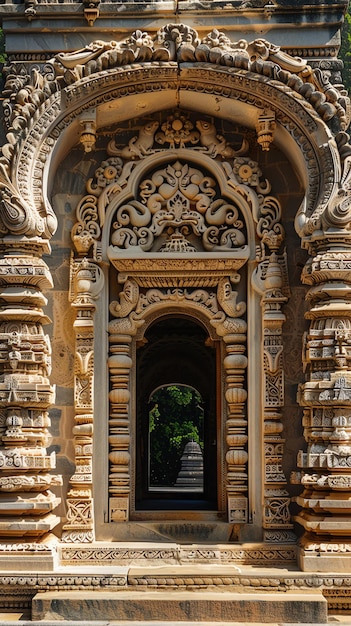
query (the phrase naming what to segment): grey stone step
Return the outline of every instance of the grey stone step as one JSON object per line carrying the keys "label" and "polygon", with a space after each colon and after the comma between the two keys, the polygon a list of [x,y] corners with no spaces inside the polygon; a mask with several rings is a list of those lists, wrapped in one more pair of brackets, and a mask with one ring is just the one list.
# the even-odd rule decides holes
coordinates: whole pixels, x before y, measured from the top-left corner
{"label": "grey stone step", "polygon": [[327,623],[327,602],[320,590],[292,592],[259,592],[255,593],[219,591],[181,591],[173,590],[145,591],[139,589],[131,591],[120,591],[112,592],[104,591],[88,592],[67,591],[38,593],[32,600],[32,621],[52,620],[85,621],[85,626],[88,621],[141,622],[165,622],[169,626],[173,622],[209,622],[217,624],[239,622],[256,622],[264,624],[275,623],[302,623],[306,624]]}

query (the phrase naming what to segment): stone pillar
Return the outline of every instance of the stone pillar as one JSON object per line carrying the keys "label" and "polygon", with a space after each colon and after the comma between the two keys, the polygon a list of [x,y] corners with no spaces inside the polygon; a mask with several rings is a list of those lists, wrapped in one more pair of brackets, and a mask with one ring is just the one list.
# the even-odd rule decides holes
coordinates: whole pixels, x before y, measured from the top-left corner
{"label": "stone pillar", "polygon": [[304,410],[303,423],[308,452],[299,452],[298,465],[301,470],[301,482],[305,491],[296,499],[303,509],[296,518],[305,530],[300,547],[300,564],[305,571],[349,571],[351,564],[351,501],[350,497],[351,479],[351,309],[350,304],[351,282],[351,240],[349,225],[351,217],[349,191],[341,189],[335,195],[328,208],[315,226],[316,232],[306,240],[311,257],[304,268],[302,279],[310,288],[306,296],[311,308],[306,315],[311,324],[304,340],[304,358],[306,382],[300,386],[299,401]]}
{"label": "stone pillar", "polygon": [[109,522],[120,522],[129,520],[130,474],[130,413],[129,408],[130,402],[129,379],[132,362],[129,353],[132,339],[130,335],[117,335],[110,334],[110,354],[108,362],[110,374],[111,389],[109,395],[110,402],[109,425],[109,444],[110,448],[109,459],[110,464],[109,487]]}
{"label": "stone pillar", "polygon": [[227,484],[226,488],[228,500],[228,521],[236,523],[246,523],[248,518],[248,504],[247,495],[248,485],[247,464],[248,460],[247,445],[247,421],[246,408],[247,392],[244,386],[247,358],[244,353],[246,349],[246,323],[242,320],[232,320],[237,326],[238,333],[224,336],[227,354],[223,361],[226,375],[226,390],[225,395],[228,409],[226,425],[226,441],[228,448],[226,455],[227,469]]}

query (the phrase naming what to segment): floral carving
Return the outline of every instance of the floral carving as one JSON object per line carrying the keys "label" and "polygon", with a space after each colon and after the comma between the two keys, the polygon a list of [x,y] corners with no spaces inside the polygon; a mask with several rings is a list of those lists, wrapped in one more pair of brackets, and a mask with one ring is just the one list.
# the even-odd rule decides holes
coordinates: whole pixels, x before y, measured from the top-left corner
{"label": "floral carving", "polygon": [[198,144],[201,135],[195,130],[193,125],[187,117],[179,112],[175,112],[173,115],[169,116],[165,122],[161,125],[161,129],[156,136],[156,142],[162,145],[166,143],[173,149],[177,147],[184,148],[188,144]]}

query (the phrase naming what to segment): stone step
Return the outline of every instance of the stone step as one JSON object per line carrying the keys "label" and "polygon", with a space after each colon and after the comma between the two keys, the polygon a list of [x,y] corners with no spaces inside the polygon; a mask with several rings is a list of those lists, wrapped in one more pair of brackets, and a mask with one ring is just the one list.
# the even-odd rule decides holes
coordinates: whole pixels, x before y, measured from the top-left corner
{"label": "stone step", "polygon": [[[122,620],[103,621],[99,620],[91,622],[84,622],[84,626],[213,626],[214,622],[191,622],[157,621],[142,621],[134,622]],[[20,624],[16,621],[4,619],[0,613],[0,620],[1,626],[58,626],[57,620],[39,621],[34,621],[20,618]],[[328,618],[328,623],[322,622],[305,623],[304,626],[339,626],[351,626],[351,615],[343,618],[339,616],[335,619]],[[215,626],[262,626],[262,622],[215,622]],[[266,622],[263,626],[301,626],[301,622],[296,623],[288,622]],[[60,626],[82,626],[82,621],[74,621],[60,620]]]}
{"label": "stone step", "polygon": [[[91,622],[84,621],[84,626],[213,626],[214,622],[176,622],[167,620],[159,621],[140,621],[136,622],[128,620],[119,620],[103,621],[100,620]],[[11,619],[6,619],[0,612],[0,622],[1,626],[58,626],[57,620],[50,620],[46,621],[38,620],[33,621],[22,617],[15,620]],[[322,622],[304,623],[304,626],[351,626],[351,615],[345,616],[338,615],[336,620],[333,616],[328,618],[328,623]],[[215,622],[215,626],[262,626],[262,622]],[[264,626],[301,626],[301,622],[296,623],[288,622],[265,622]],[[73,621],[64,620],[60,620],[60,626],[82,626],[82,622],[77,620]]]}
{"label": "stone step", "polygon": [[187,591],[167,590],[147,591],[139,590],[107,592],[109,591],[70,591],[37,593],[32,600],[32,621],[54,620],[83,621],[106,621],[149,622],[156,621],[165,622],[169,625],[173,622],[209,622],[219,624],[227,622],[256,622],[264,624],[275,623],[327,623],[327,602],[320,590],[292,592],[257,592]]}

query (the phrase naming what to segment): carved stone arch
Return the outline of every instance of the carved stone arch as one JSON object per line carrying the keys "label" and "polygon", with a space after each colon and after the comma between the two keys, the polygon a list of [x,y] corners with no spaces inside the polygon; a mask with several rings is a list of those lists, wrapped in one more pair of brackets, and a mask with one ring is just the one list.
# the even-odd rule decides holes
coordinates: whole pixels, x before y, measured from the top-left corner
{"label": "carved stone arch", "polygon": [[[249,128],[258,128],[260,115],[264,126],[265,110],[272,110],[275,124],[274,140],[290,158],[306,190],[306,197],[298,212],[297,227],[302,236],[310,217],[316,210],[319,215],[327,206],[331,196],[336,193],[335,178],[339,180],[341,176],[340,156],[331,133],[328,128],[303,101],[298,101],[275,83],[260,83],[260,98],[256,97],[259,77],[248,73],[244,85],[235,74],[211,68],[206,69],[206,95],[201,88],[203,68],[195,67],[191,69],[195,78],[191,84],[185,79],[175,82],[171,88],[161,80],[157,82],[157,91],[162,93],[164,108],[181,107],[190,110],[194,108],[194,96],[196,92],[196,110],[207,114],[215,109],[215,100],[220,89],[222,101],[220,109],[216,113],[217,117],[240,123]],[[102,95],[95,95],[99,88],[99,76],[84,80],[70,89],[74,94],[73,102],[62,110],[62,98],[65,93],[55,95],[55,106],[46,108],[21,145],[15,173],[16,183],[19,194],[28,205],[42,209],[48,214],[52,214],[46,186],[36,182],[36,172],[43,172],[43,183],[54,179],[54,170],[70,148],[81,140],[85,127],[91,127],[94,138],[105,125],[108,118],[111,124],[128,119],[133,108],[138,114],[137,103],[141,97],[136,86],[136,95],[132,96],[133,86],[129,86],[127,94],[125,88],[125,81],[135,74],[134,80],[145,80],[148,104],[142,113],[151,114],[159,109],[159,97],[150,98],[149,85],[152,97],[153,82],[147,74],[156,73],[145,67],[141,78],[139,67],[128,69],[126,77],[121,71],[115,74],[110,71],[107,91],[104,77],[100,77]],[[110,103],[123,100],[123,109],[116,108],[114,115],[109,118],[106,114]],[[234,85],[226,91],[223,84],[229,79]],[[86,91],[87,104],[82,106],[81,95]],[[70,102],[69,87],[65,98]],[[91,94],[89,87],[91,81],[93,87]],[[33,188],[33,184],[40,188]]]}
{"label": "carved stone arch", "polygon": [[161,320],[171,316],[181,315],[182,317],[191,321],[196,321],[208,334],[210,339],[213,341],[220,339],[220,337],[216,331],[216,327],[211,322],[214,315],[209,312],[204,310],[195,304],[190,302],[190,307],[187,303],[186,307],[177,305],[170,305],[162,306],[160,310],[156,305],[153,311],[151,307],[145,319],[145,324],[136,330],[135,341],[142,341],[149,327],[157,320]]}
{"label": "carved stone arch", "polygon": [[[307,205],[302,207],[299,215],[298,226],[302,234],[305,223],[319,205],[319,212],[324,210],[330,198],[336,191],[335,180],[339,181],[341,174],[340,155],[327,125],[306,99],[296,99],[294,88],[268,76],[263,80],[257,66],[253,66],[250,72],[243,70],[237,71],[230,67],[194,64],[183,68],[180,63],[180,76],[176,66],[171,62],[161,68],[157,65],[121,67],[75,79],[70,85],[59,83],[61,91],[57,91],[57,83],[47,78],[48,86],[53,92],[41,105],[19,142],[13,173],[11,177],[20,201],[33,211],[33,218],[38,210],[40,214],[50,216],[51,225],[47,231],[48,237],[54,229],[54,218],[47,193],[54,169],[71,146],[78,143],[88,135],[92,138],[108,123],[112,124],[119,120],[127,119],[134,108],[137,114],[141,83],[148,102],[144,112],[151,113],[159,109],[159,98],[157,94],[162,93],[163,108],[179,106],[192,109],[196,92],[196,109],[207,113],[214,110],[218,117],[235,121],[239,120],[250,128],[262,128],[257,132],[263,134],[265,124],[275,122],[274,140],[291,155],[295,167],[304,183],[307,193]],[[335,109],[328,113],[333,119],[338,116]],[[219,92],[222,105],[215,104]],[[119,107],[111,106],[112,102],[122,102]],[[206,94],[201,86],[206,79]],[[11,159],[12,146],[6,151]],[[9,176],[4,170],[4,183]],[[341,130],[345,127],[345,122],[340,122]],[[325,107],[334,107],[326,103]],[[234,99],[235,108],[231,103]]]}
{"label": "carved stone arch", "polygon": [[[252,244],[255,239],[255,223],[257,223],[260,210],[258,196],[253,187],[242,179],[235,177],[228,162],[217,162],[206,153],[184,148],[179,148],[175,150],[160,151],[145,157],[134,167],[129,176],[125,187],[121,191],[118,187],[114,190],[113,184],[104,189],[99,197],[99,211],[105,213],[101,239],[103,252],[108,251],[111,227],[117,208],[130,199],[138,197],[138,188],[143,178],[147,177],[148,173],[166,166],[170,163],[178,161],[197,167],[212,175],[218,186],[219,192],[238,208],[244,219],[247,232],[247,241]],[[255,255],[254,243],[248,254],[252,259]]]}

